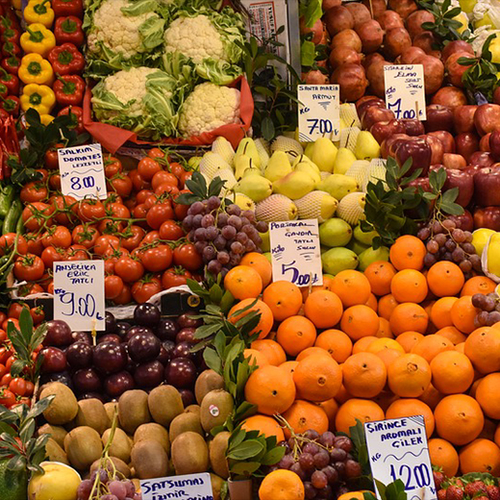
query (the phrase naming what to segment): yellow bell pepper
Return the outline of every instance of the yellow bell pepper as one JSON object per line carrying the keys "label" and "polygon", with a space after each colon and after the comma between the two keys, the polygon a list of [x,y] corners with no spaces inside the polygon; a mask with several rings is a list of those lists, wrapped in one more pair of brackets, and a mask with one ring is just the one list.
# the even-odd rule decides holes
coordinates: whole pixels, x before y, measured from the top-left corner
{"label": "yellow bell pepper", "polygon": [[41,23],[33,23],[26,27],[26,32],[21,35],[20,39],[20,43],[25,53],[37,53],[44,57],[46,57],[51,49],[56,46],[56,40],[54,34]]}
{"label": "yellow bell pepper", "polygon": [[46,28],[50,28],[53,24],[55,15],[54,11],[51,7],[50,0],[30,0],[28,4],[24,10],[24,18],[27,24],[38,23],[43,24]]}
{"label": "yellow bell pepper", "polygon": [[18,73],[20,80],[25,84],[35,83],[42,85],[51,85],[54,80],[54,73],[51,65],[49,61],[43,58],[40,54],[34,53],[26,55],[22,58]]}
{"label": "yellow bell pepper", "polygon": [[56,101],[55,94],[51,88],[45,85],[29,84],[24,87],[23,92],[20,98],[21,109],[26,112],[29,108],[33,108],[38,111],[40,115],[49,114],[55,105]]}
{"label": "yellow bell pepper", "polygon": [[46,126],[51,123],[54,119],[54,116],[53,116],[49,114],[41,114],[40,116],[40,120],[42,124]]}

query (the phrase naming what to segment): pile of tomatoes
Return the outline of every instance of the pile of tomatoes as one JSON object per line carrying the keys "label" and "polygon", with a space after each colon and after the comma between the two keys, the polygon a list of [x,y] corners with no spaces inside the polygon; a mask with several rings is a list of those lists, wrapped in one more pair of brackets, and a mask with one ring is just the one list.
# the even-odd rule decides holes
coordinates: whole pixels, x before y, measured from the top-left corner
{"label": "pile of tomatoes", "polygon": [[78,201],[69,196],[63,196],[60,191],[61,184],[57,160],[57,147],[46,153],[45,168],[38,171],[40,179],[26,184],[19,195],[24,205],[22,216],[25,234],[9,233],[0,237],[0,257],[16,250],[14,274],[18,282],[28,282],[20,290],[20,294],[25,296],[45,291],[53,293],[52,269],[55,261],[70,260],[103,259],[105,264],[105,297],[117,305],[132,302],[143,303],[153,295],[165,289],[184,284],[188,278],[200,279],[203,263],[193,244],[188,241],[181,224],[189,206],[175,203],[177,196],[188,191],[183,187],[192,174],[187,167],[172,159],[166,152],[158,148],[152,149],[138,163],[136,169],[126,172],[120,160],[108,154],[105,160],[105,173],[107,181],[108,196],[105,200],[87,199]]}

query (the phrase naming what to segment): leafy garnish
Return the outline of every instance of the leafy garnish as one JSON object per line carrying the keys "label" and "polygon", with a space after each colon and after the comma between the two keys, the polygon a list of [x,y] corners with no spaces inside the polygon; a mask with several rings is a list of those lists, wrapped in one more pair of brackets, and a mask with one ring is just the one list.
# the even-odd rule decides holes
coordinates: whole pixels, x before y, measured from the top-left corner
{"label": "leafy garnish", "polygon": [[207,187],[207,184],[205,178],[200,172],[193,172],[191,179],[187,180],[185,184],[186,188],[190,190],[190,193],[184,193],[176,197],[175,201],[177,204],[190,205],[197,201],[202,201],[214,196],[219,196],[226,182],[219,177],[215,177]]}

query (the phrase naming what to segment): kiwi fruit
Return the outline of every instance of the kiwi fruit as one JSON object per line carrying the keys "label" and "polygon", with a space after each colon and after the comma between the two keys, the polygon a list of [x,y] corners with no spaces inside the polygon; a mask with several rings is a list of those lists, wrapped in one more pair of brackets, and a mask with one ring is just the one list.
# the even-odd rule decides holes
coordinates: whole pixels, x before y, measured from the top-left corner
{"label": "kiwi fruit", "polygon": [[170,385],[163,385],[153,389],[149,394],[148,399],[148,404],[149,410],[155,422],[164,426],[164,427],[168,427],[174,418],[185,410],[180,393],[176,388]]}
{"label": "kiwi fruit", "polygon": [[184,413],[192,413],[196,415],[200,416],[201,409],[199,405],[195,404],[188,406],[184,411]]}
{"label": "kiwi fruit", "polygon": [[171,424],[169,430],[171,443],[180,435],[185,432],[191,431],[203,436],[203,430],[201,425],[199,416],[194,413],[184,413],[174,418]]}
{"label": "kiwi fruit", "polygon": [[225,386],[223,377],[213,370],[211,369],[207,369],[200,374],[197,379],[195,385],[195,396],[197,402],[200,406],[202,401],[206,394],[213,390],[218,389],[223,389]]}
{"label": "kiwi fruit", "polygon": [[[114,437],[109,449],[109,455],[120,459],[126,463],[129,463],[132,445],[129,438],[125,432],[121,429],[116,428],[115,431]],[[109,440],[111,432],[111,428],[104,431],[104,432],[101,438],[104,447],[106,446]]]}
{"label": "kiwi fruit", "polygon": [[208,447],[203,437],[197,433],[188,431],[180,435],[173,441],[171,450],[172,454],[172,460],[177,475],[199,473],[207,471],[209,463],[208,451]]}
{"label": "kiwi fruit", "polygon": [[141,441],[133,445],[131,456],[131,461],[134,468],[136,477],[143,479],[148,479],[166,476],[168,471],[168,457],[164,447],[158,442],[149,440],[147,441]]}
{"label": "kiwi fruit", "polygon": [[133,433],[140,425],[151,421],[151,416],[148,407],[148,394],[142,390],[128,390],[120,396],[118,405],[119,411],[119,419],[121,427],[128,433]]}
{"label": "kiwi fruit", "polygon": [[133,440],[134,444],[143,441],[148,441],[150,440],[158,442],[162,445],[168,454],[170,450],[170,443],[168,431],[163,427],[156,423],[146,423],[148,424],[143,424],[136,429]]}
{"label": "kiwi fruit", "polygon": [[95,398],[91,398],[78,401],[79,410],[75,419],[76,427],[85,426],[93,427],[101,436],[109,426],[109,419],[103,404],[101,401]]}
{"label": "kiwi fruit", "polygon": [[212,486],[213,500],[220,500],[221,498],[221,490],[225,482],[225,480],[217,475],[211,472],[210,471],[211,484]]}
{"label": "kiwi fruit", "polygon": [[73,392],[65,385],[59,382],[52,382],[43,388],[39,396],[39,400],[53,395],[56,396],[49,406],[43,413],[43,415],[49,424],[63,425],[68,423],[74,419],[78,412],[79,408],[77,400]]}
{"label": "kiwi fruit", "polygon": [[103,447],[100,436],[95,429],[87,426],[82,426],[74,429],[65,437],[64,444],[65,451],[72,466],[79,470],[83,470],[88,469],[95,460],[99,459],[102,453]]}
{"label": "kiwi fruit", "polygon": [[[123,475],[126,479],[131,477],[131,470],[127,464],[117,457],[109,457],[109,459],[113,464],[116,469],[116,471]],[[90,470],[90,474],[97,470],[101,468],[101,458],[92,463]],[[112,473],[113,473],[113,467],[108,462],[105,469]]]}
{"label": "kiwi fruit", "polygon": [[227,391],[220,389],[215,389],[217,390],[210,391],[204,398],[201,404],[200,420],[203,428],[206,432],[210,432],[215,427],[223,425],[233,410],[234,406],[234,401],[231,395]]}
{"label": "kiwi fruit", "polygon": [[217,434],[213,440],[209,444],[209,456],[211,468],[215,473],[225,479],[229,478],[229,473],[228,464],[226,458],[226,451],[228,446],[228,442],[231,434],[226,431]]}
{"label": "kiwi fruit", "polygon": [[49,438],[46,444],[45,449],[48,460],[52,462],[59,462],[68,465],[70,465],[67,454],[61,446],[53,439]]}
{"label": "kiwi fruit", "polygon": [[[118,402],[109,402],[104,404],[104,407],[106,412],[108,416],[109,424],[109,428],[112,425],[115,414],[115,410],[119,409],[118,408]],[[117,421],[117,426],[120,427],[120,423],[118,418]]]}
{"label": "kiwi fruit", "polygon": [[45,434],[50,434],[52,439],[57,442],[60,447],[64,447],[64,439],[68,432],[61,426],[52,425],[48,424],[45,424],[39,428],[37,432],[38,436]]}

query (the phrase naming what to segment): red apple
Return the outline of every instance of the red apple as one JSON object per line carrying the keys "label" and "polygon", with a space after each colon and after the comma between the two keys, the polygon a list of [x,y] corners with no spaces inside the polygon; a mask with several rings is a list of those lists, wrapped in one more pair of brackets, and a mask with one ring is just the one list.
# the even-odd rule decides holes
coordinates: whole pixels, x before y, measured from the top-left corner
{"label": "red apple", "polygon": [[495,162],[492,157],[490,152],[486,152],[478,151],[473,153],[469,159],[470,165],[474,165],[487,168],[492,166]]}
{"label": "red apple", "polygon": [[420,176],[426,176],[429,168],[432,154],[431,148],[425,139],[417,138],[413,138],[413,140],[399,141],[395,151],[397,163],[401,166],[406,162],[408,158],[412,158],[412,166],[408,173],[412,173],[415,169],[421,169],[421,172]]}
{"label": "red apple", "polygon": [[394,156],[393,146],[396,141],[403,139],[410,139],[410,136],[404,133],[399,133],[401,134],[396,134],[389,137],[381,143],[381,154],[382,158],[386,159],[390,156]]}
{"label": "red apple", "polygon": [[490,132],[500,129],[500,105],[496,104],[484,104],[479,106],[475,114],[474,118],[474,122],[478,133],[482,136]]}
{"label": "red apple", "polygon": [[464,157],[458,154],[448,153],[443,154],[443,163],[446,169],[452,169],[463,170],[468,165]]}
{"label": "red apple", "polygon": [[427,119],[425,125],[426,132],[429,132],[441,130],[452,131],[454,122],[453,117],[453,110],[449,107],[438,104],[432,104],[426,107],[426,113]]}
{"label": "red apple", "polygon": [[491,229],[495,231],[500,231],[500,207],[496,206],[489,206],[491,207],[480,208],[476,208],[474,212],[474,229],[486,228]]}
{"label": "red apple", "polygon": [[451,133],[443,130],[439,131],[435,131],[431,132],[430,131],[428,135],[434,136],[440,139],[443,144],[444,153],[456,153],[456,148],[455,141]]}
{"label": "red apple", "polygon": [[458,134],[465,132],[475,132],[474,120],[474,116],[476,111],[478,107],[477,105],[465,105],[454,108],[453,113],[454,122],[455,130]]}
{"label": "red apple", "polygon": [[442,142],[438,138],[434,136],[429,135],[425,135],[420,138],[424,138],[431,147],[431,160],[430,165],[437,165],[442,163],[443,159],[444,150]]}
{"label": "red apple", "polygon": [[383,121],[375,123],[370,129],[370,131],[378,143],[380,144],[387,139],[387,138],[396,134],[401,134],[405,133],[405,128],[403,124],[398,120],[392,120],[390,121]]}
{"label": "red apple", "polygon": [[454,40],[456,41],[449,42],[444,48],[442,52],[442,58],[445,62],[453,53],[460,52],[467,52],[470,56],[474,57],[474,51],[472,47],[468,42],[461,40]]}
{"label": "red apple", "polygon": [[490,147],[489,140],[490,142],[491,133],[489,133],[480,138],[479,149],[482,151],[488,152],[490,151]]}
{"label": "red apple", "polygon": [[444,87],[437,91],[433,97],[431,103],[434,104],[440,104],[448,106],[452,108],[468,104],[467,98],[462,90],[452,86],[447,86],[449,87]]}
{"label": "red apple", "polygon": [[469,163],[471,155],[476,152],[479,148],[479,139],[476,133],[470,132],[463,132],[455,137],[456,152],[461,155],[466,159],[467,163]]}
{"label": "red apple", "polygon": [[500,206],[500,169],[484,168],[476,172],[474,176],[474,192],[476,204],[483,207],[492,206]]}
{"label": "red apple", "polygon": [[385,108],[374,106],[370,106],[363,114],[361,120],[363,130],[369,130],[375,123],[380,122],[394,120],[395,116],[393,112]]}
{"label": "red apple", "polygon": [[464,85],[462,81],[462,75],[473,65],[462,65],[457,61],[461,58],[470,58],[470,53],[463,51],[465,52],[456,52],[450,55],[447,59],[445,63],[445,69],[447,73],[448,81],[453,85],[460,88],[464,88]]}
{"label": "red apple", "polygon": [[448,217],[456,223],[458,228],[462,229],[464,231],[468,231],[472,232],[474,229],[474,220],[472,214],[466,209],[463,214]]}
{"label": "red apple", "polygon": [[500,130],[496,130],[491,133],[491,135],[489,141],[489,145],[492,158],[497,162],[500,161]]}
{"label": "red apple", "polygon": [[424,134],[425,132],[424,126],[422,122],[416,119],[402,119],[401,121],[404,125],[406,130],[406,134],[410,136],[419,136]]}
{"label": "red apple", "polygon": [[442,191],[446,191],[458,186],[459,192],[456,202],[463,207],[468,206],[472,199],[474,192],[474,180],[472,174],[461,169],[447,169],[447,179]]}
{"label": "red apple", "polygon": [[428,192],[432,192],[430,185],[429,179],[426,175],[426,177],[420,177],[410,182],[409,185],[415,187],[421,187],[424,191]]}

